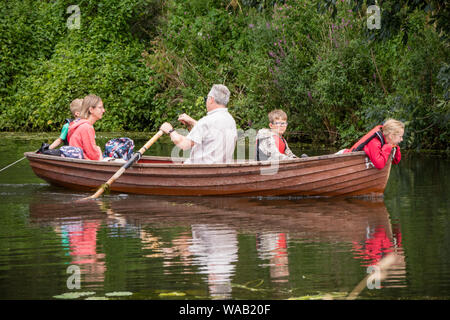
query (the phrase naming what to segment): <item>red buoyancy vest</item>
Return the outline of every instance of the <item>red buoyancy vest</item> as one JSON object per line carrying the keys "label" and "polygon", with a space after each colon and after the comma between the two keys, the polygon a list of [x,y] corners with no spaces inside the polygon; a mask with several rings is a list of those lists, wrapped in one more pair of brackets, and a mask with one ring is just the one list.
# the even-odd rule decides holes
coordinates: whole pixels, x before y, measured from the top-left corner
{"label": "red buoyancy vest", "polygon": [[279,135],[274,135],[275,144],[281,154],[283,154],[285,153],[286,145],[284,138],[277,136]]}
{"label": "red buoyancy vest", "polygon": [[383,126],[381,125],[377,125],[372,129],[357,142],[349,149],[348,148],[348,152],[351,152],[362,151],[365,145],[367,145],[373,138],[377,137],[381,142],[381,146],[385,145],[384,137],[381,131],[381,130]]}

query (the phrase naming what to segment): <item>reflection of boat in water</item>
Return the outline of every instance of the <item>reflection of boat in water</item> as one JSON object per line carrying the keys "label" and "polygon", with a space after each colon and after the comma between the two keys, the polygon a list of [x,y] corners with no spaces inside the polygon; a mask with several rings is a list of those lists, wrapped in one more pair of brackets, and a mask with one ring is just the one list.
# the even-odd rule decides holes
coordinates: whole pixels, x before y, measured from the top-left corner
{"label": "reflection of boat in water", "polygon": [[[238,234],[254,234],[256,238],[255,247],[258,258],[258,266],[270,268],[271,280],[281,286],[287,282],[292,273],[288,248],[295,242],[303,244],[328,243],[339,244],[364,266],[375,264],[388,253],[396,252],[402,257],[402,250],[398,232],[392,232],[389,215],[383,201],[365,201],[357,199],[264,199],[237,198],[157,197],[131,196],[122,200],[117,197],[105,198],[100,201],[89,201],[62,203],[39,201],[30,205],[31,221],[37,224],[66,225],[78,220],[87,221],[98,221],[101,225],[126,228],[126,232],[116,232],[116,235],[140,238],[144,257],[149,258],[163,258],[164,274],[179,272],[204,274],[209,288],[210,295],[224,298],[231,297],[233,275],[236,271],[239,247]],[[404,281],[405,269],[404,262],[397,266],[394,280],[385,280],[395,284]],[[154,230],[165,229],[181,230],[170,239],[162,240]],[[193,272],[192,267],[198,268]]]}
{"label": "reflection of boat in water", "polygon": [[[391,166],[390,161],[383,170],[374,169],[363,151],[338,155],[327,155],[285,160],[275,163],[268,162],[246,161],[224,164],[183,164],[166,157],[145,156],[125,172],[111,187],[111,191],[141,194],[183,196],[218,196],[222,195],[267,196],[293,195],[298,196],[364,196],[379,197],[383,195],[389,177]],[[112,176],[121,167],[121,163],[95,161],[57,157],[27,152],[25,155],[36,175],[52,184],[80,190],[95,190]]]}
{"label": "reflection of boat in water", "polygon": [[[126,199],[113,199],[98,201],[87,201],[66,203],[47,203],[40,201],[30,206],[31,218],[37,221],[52,221],[56,218],[62,219],[66,217],[79,217],[85,219],[119,216],[125,220],[154,227],[187,226],[194,224],[224,224],[237,230],[250,233],[266,231],[288,232],[291,238],[295,237],[308,241],[324,240],[349,241],[360,241],[365,239],[370,230],[385,230],[387,237],[393,238],[388,212],[383,201],[367,201],[356,199],[267,199],[208,197],[204,198],[190,197],[154,197],[134,196]],[[108,209],[111,214],[104,216]]]}

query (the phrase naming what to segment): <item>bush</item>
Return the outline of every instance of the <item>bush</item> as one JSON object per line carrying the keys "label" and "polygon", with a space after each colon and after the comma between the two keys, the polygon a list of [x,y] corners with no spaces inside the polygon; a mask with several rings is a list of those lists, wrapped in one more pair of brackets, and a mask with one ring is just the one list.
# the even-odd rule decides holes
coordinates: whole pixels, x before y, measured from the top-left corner
{"label": "bush", "polygon": [[185,112],[198,119],[206,114],[203,98],[214,83],[226,84],[232,93],[229,108],[239,127],[259,129],[268,125],[267,112],[282,107],[288,114],[291,139],[314,143],[325,142],[339,148],[349,146],[374,126],[390,116],[407,122],[403,147],[448,149],[449,115],[449,56],[448,45],[428,22],[427,11],[402,11],[403,23],[408,32],[407,43],[401,31],[383,41],[373,41],[371,32],[367,32],[365,6],[353,8],[344,1],[327,1],[340,10],[322,12],[317,11],[320,1],[198,0],[187,1],[133,0],[80,0],[81,26],[80,30],[68,30],[66,26],[68,1],[42,1],[31,11],[35,2],[12,0],[0,10],[1,79],[0,98],[0,130],[59,130],[59,123],[69,115],[68,106],[72,99],[94,93],[102,97],[107,111],[103,120],[98,123],[98,130],[155,130],[165,121],[175,122],[178,114]]}
{"label": "bush", "polygon": [[[142,15],[134,17],[141,8],[148,8],[148,1],[129,0],[101,1],[80,1],[81,19],[81,29],[66,30],[65,25],[67,15],[61,13],[65,13],[67,1],[56,1],[57,10],[52,7],[36,21],[46,25],[51,23],[57,25],[55,29],[61,31],[58,38],[47,55],[42,54],[35,59],[33,64],[23,63],[34,67],[21,73],[17,72],[14,79],[15,86],[10,86],[3,98],[0,126],[3,130],[26,130],[31,131],[58,130],[58,126],[66,117],[70,116],[69,105],[73,99],[83,97],[92,92],[102,97],[107,111],[103,120],[98,123],[98,130],[106,131],[151,129],[151,113],[156,88],[151,81],[152,71],[145,66],[142,56],[145,46],[145,36],[134,36],[140,30],[133,21],[142,21]],[[41,39],[35,35],[29,36],[36,41]],[[15,43],[16,47],[24,46],[24,43]],[[147,10],[143,13],[156,11]]]}
{"label": "bush", "polygon": [[[51,3],[44,1],[22,0],[24,1],[12,0],[10,1],[3,1],[0,7],[0,97],[3,98],[10,94],[18,84],[16,79],[22,75],[26,75],[35,68],[37,63],[51,58],[55,46],[65,33],[65,27],[63,18],[64,6],[61,2]],[[0,103],[0,108],[6,106]]]}

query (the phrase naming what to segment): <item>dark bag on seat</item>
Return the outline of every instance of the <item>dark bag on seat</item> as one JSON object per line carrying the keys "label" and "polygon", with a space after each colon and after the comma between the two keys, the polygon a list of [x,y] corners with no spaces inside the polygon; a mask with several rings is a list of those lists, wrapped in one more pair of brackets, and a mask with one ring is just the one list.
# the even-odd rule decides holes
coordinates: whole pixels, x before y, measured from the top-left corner
{"label": "dark bag on seat", "polygon": [[47,143],[42,143],[42,144],[41,148],[36,152],[39,153],[46,155],[59,156],[61,156],[61,151],[58,149],[49,149],[49,146],[51,146]]}

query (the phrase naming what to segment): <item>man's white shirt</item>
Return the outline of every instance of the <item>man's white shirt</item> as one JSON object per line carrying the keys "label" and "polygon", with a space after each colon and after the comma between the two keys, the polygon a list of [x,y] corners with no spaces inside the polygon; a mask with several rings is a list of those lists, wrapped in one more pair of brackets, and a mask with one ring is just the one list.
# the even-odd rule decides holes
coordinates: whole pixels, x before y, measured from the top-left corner
{"label": "man's white shirt", "polygon": [[232,162],[237,138],[237,131],[235,121],[226,108],[218,108],[207,113],[207,115],[199,120],[187,136],[187,138],[194,142],[194,145],[191,150],[189,159],[184,162],[185,164],[192,163],[201,164],[224,163]]}

